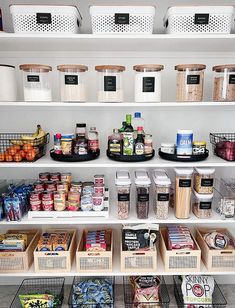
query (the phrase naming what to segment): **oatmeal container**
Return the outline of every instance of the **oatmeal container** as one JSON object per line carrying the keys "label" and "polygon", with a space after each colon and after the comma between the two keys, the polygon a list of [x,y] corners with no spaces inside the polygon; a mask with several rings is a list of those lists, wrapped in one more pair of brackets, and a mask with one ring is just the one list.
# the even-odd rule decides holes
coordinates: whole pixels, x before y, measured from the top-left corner
{"label": "oatmeal container", "polygon": [[125,68],[124,66],[112,65],[102,65],[100,66],[96,66],[95,69],[97,72],[97,96],[98,102],[122,102],[123,100],[123,94],[122,75],[124,70],[125,72]]}
{"label": "oatmeal container", "polygon": [[115,184],[117,189],[118,209],[118,218],[121,219],[127,219],[129,215],[130,207],[130,194],[131,182],[130,175],[128,171],[123,170],[121,171],[117,171],[116,173]]}
{"label": "oatmeal container", "polygon": [[198,194],[195,190],[192,196],[192,209],[194,214],[199,218],[210,218],[212,215],[212,210],[213,194]]}
{"label": "oatmeal container", "polygon": [[23,72],[23,78],[24,96],[24,100],[27,101],[31,102],[35,101],[39,102],[48,101],[52,101],[51,84],[50,75],[50,71],[52,71],[52,67],[47,65],[33,64],[24,64],[19,66],[20,70],[24,71]]}
{"label": "oatmeal container", "polygon": [[137,217],[140,219],[147,219],[148,217],[149,212],[150,192],[151,181],[149,176],[147,172],[144,170],[140,170],[135,172],[135,176],[136,196],[136,205]]}
{"label": "oatmeal container", "polygon": [[195,168],[194,177],[194,188],[197,193],[202,194],[211,194],[213,193],[213,189],[214,179],[215,169],[213,168]]}
{"label": "oatmeal container", "polygon": [[213,97],[213,101],[235,101],[235,64],[230,64],[226,65],[221,65],[215,66],[213,67],[214,75],[214,82]]}
{"label": "oatmeal container", "polygon": [[153,178],[155,185],[155,190],[154,188],[155,193],[154,204],[154,209],[156,216],[157,219],[167,219],[168,217],[169,206],[170,198],[171,181],[170,179],[164,171],[160,170],[154,170],[153,174]]}
{"label": "oatmeal container", "polygon": [[203,100],[203,95],[204,75],[204,71],[206,67],[206,65],[202,64],[182,64],[174,66],[176,71],[177,69],[177,83],[176,100],[180,102],[198,102]]}

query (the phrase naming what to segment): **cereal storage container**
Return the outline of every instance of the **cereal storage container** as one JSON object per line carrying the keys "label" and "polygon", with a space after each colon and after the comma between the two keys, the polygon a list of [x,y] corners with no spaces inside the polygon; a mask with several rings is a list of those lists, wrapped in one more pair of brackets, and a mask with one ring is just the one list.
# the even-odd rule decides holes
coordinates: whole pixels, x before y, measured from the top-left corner
{"label": "cereal storage container", "polygon": [[163,65],[153,64],[147,64],[145,65],[136,65],[132,68],[136,71],[135,76],[135,102],[160,102],[161,100],[161,72],[164,68],[164,66]]}
{"label": "cereal storage container", "polygon": [[32,102],[33,101],[52,101],[50,73],[49,75],[49,73],[52,69],[52,67],[47,65],[33,64],[24,64],[19,66],[20,70],[24,71],[23,72],[23,78],[24,96],[24,100]]}
{"label": "cereal storage container", "polygon": [[213,189],[214,177],[215,169],[213,168],[195,168],[194,177],[194,188],[197,193],[202,194],[211,194],[213,193]]}
{"label": "cereal storage container", "polygon": [[15,73],[15,66],[4,64],[0,64],[0,74],[1,78],[0,87],[0,101],[16,101],[17,99],[17,85]]}
{"label": "cereal storage container", "polygon": [[202,101],[203,97],[204,74],[204,71],[206,67],[206,65],[202,64],[182,64],[174,66],[176,71],[177,69],[177,83],[176,100],[179,101],[190,101],[194,102],[198,101]]}
{"label": "cereal storage container", "polygon": [[68,33],[74,34],[79,32],[79,27],[81,23],[81,16],[78,10],[75,6],[69,5],[70,6],[56,5],[11,5],[10,10],[12,15],[14,31],[16,33],[41,33],[45,34],[50,33]]}
{"label": "cereal storage container", "polygon": [[59,69],[60,75],[60,85],[61,101],[80,102],[85,102],[86,100],[86,73],[85,73],[88,69],[88,67],[83,65],[72,65],[68,64],[70,65],[61,65],[57,66],[58,71]]}
{"label": "cereal storage container", "polygon": [[127,219],[129,215],[130,207],[130,195],[131,181],[129,172],[124,170],[122,170],[116,172],[116,176],[115,183],[117,190],[118,218],[120,219]]}
{"label": "cereal storage container", "polygon": [[191,168],[175,168],[176,179],[175,182],[175,216],[180,219],[189,218],[190,213],[191,197],[192,181],[193,169]]}
{"label": "cereal storage container", "polygon": [[93,34],[152,34],[153,30],[153,26],[155,13],[155,7],[151,6],[123,6],[91,6],[90,11],[92,26],[92,30]]}
{"label": "cereal storage container", "polygon": [[96,66],[95,68],[97,72],[97,96],[98,102],[122,102],[123,100],[123,95],[122,76],[122,72],[126,70],[124,66],[114,65],[102,65],[100,66]]}
{"label": "cereal storage container", "polygon": [[213,193],[209,194],[198,194],[195,190],[192,196],[192,209],[194,214],[199,218],[210,218],[212,215],[212,209]]}
{"label": "cereal storage container", "polygon": [[164,171],[159,170],[155,170],[153,174],[153,178],[155,185],[155,189],[154,208],[157,220],[158,219],[167,219],[168,217],[169,204],[170,200],[170,195],[171,181],[170,179]]}
{"label": "cereal storage container", "polygon": [[213,101],[235,101],[235,64],[229,64],[227,65],[218,65],[213,67],[214,75],[214,80],[213,97]]}
{"label": "cereal storage container", "polygon": [[168,34],[182,34],[180,33],[189,34],[201,34],[206,33],[223,34],[230,34],[233,24],[234,6],[190,6],[177,6],[168,8],[167,12],[164,19],[164,25]]}
{"label": "cereal storage container", "polygon": [[135,176],[136,194],[136,205],[137,217],[140,219],[147,219],[149,214],[150,190],[151,181],[148,174],[145,170],[140,170],[135,172]]}

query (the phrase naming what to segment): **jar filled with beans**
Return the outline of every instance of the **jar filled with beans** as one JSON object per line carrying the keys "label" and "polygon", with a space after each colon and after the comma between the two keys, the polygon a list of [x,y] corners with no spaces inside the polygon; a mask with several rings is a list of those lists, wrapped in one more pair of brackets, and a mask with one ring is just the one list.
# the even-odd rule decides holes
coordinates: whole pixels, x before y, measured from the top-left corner
{"label": "jar filled with beans", "polygon": [[212,194],[213,192],[214,177],[215,169],[213,168],[195,168],[194,177],[194,188],[197,193],[202,194]]}
{"label": "jar filled with beans", "polygon": [[129,215],[130,207],[130,194],[131,182],[130,175],[128,171],[123,170],[121,171],[117,171],[116,174],[115,184],[117,189],[117,198],[118,214],[118,218],[121,219],[128,219]]}
{"label": "jar filled with beans", "polygon": [[150,190],[151,182],[150,178],[148,174],[145,170],[140,170],[135,172],[135,176],[136,194],[136,205],[137,217],[140,219],[147,219],[148,217],[149,212]]}

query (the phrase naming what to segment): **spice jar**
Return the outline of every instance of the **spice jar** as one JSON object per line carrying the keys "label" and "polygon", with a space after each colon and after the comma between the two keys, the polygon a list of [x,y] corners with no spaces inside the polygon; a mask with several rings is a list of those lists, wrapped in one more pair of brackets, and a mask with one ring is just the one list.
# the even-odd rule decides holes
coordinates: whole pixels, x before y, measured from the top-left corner
{"label": "spice jar", "polygon": [[205,141],[196,141],[194,142],[193,143],[193,155],[198,155],[205,154],[206,152],[206,147],[207,145]]}
{"label": "spice jar", "polygon": [[102,65],[100,66],[96,66],[95,69],[98,73],[97,74],[97,96],[98,102],[122,102],[123,100],[123,95],[122,76],[122,72],[126,70],[124,66],[112,65]]}
{"label": "spice jar", "polygon": [[214,101],[235,101],[235,64],[229,64],[227,65],[221,65],[215,66],[214,65],[213,70],[215,73],[214,81],[213,98]]}
{"label": "spice jar", "polygon": [[15,71],[15,66],[3,64],[0,64],[0,74],[1,78],[0,87],[0,101],[16,101],[17,99],[17,85]]}
{"label": "spice jar", "polygon": [[153,139],[151,134],[145,134],[144,139],[144,154],[147,155],[152,155],[153,151]]}
{"label": "spice jar", "polygon": [[202,64],[181,64],[175,66],[175,70],[177,70],[177,87],[176,100],[179,101],[187,101],[191,102],[202,101],[203,97],[204,72],[206,65]]}
{"label": "spice jar", "polygon": [[117,188],[118,209],[118,218],[121,219],[127,219],[129,215],[130,207],[130,194],[131,182],[130,175],[128,171],[123,170],[121,171],[117,171],[116,173],[115,184]]}
{"label": "spice jar", "polygon": [[61,146],[62,154],[65,155],[71,155],[72,153],[72,143],[74,136],[73,134],[65,134],[61,136]]}
{"label": "spice jar", "polygon": [[176,179],[175,182],[175,216],[180,219],[189,218],[191,201],[191,195],[192,179],[193,169],[191,168],[175,168]]}
{"label": "spice jar", "polygon": [[153,177],[155,185],[155,198],[154,202],[155,204],[154,208],[157,220],[158,219],[167,219],[168,217],[169,205],[170,199],[170,195],[171,181],[164,171],[159,170],[155,170],[153,174]]}
{"label": "spice jar", "polygon": [[213,193],[213,189],[214,177],[215,169],[211,168],[195,168],[194,179],[194,188],[197,193],[202,194],[211,194]]}
{"label": "spice jar", "polygon": [[57,68],[59,70],[60,74],[60,85],[61,101],[72,102],[85,102],[87,98],[86,97],[86,72],[88,69],[88,67],[83,65],[58,65]]}
{"label": "spice jar", "polygon": [[23,78],[24,96],[24,100],[27,101],[52,101],[51,86],[50,75],[49,73],[52,69],[52,67],[47,65],[31,64],[24,64],[19,66],[20,70],[24,71],[23,72]]}
{"label": "spice jar", "polygon": [[195,190],[192,197],[192,209],[194,214],[199,218],[210,218],[212,215],[212,207],[213,193],[211,194],[198,194]]}
{"label": "spice jar", "polygon": [[148,174],[145,170],[140,170],[135,172],[135,176],[136,194],[136,205],[137,217],[140,219],[146,219],[148,218],[149,210],[149,203],[150,189],[151,181]]}
{"label": "spice jar", "polygon": [[145,65],[136,65],[132,68],[136,71],[135,78],[135,102],[160,102],[161,100],[161,72],[164,68],[164,66],[163,65],[155,64],[147,64]]}

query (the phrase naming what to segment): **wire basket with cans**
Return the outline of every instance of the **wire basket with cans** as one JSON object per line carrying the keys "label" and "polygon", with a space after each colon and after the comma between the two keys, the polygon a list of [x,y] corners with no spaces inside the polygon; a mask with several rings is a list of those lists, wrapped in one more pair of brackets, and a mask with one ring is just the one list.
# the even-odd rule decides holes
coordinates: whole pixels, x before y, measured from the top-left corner
{"label": "wire basket with cans", "polygon": [[235,161],[235,133],[210,133],[210,141],[212,145],[213,150],[215,155],[224,159],[228,161]]}

